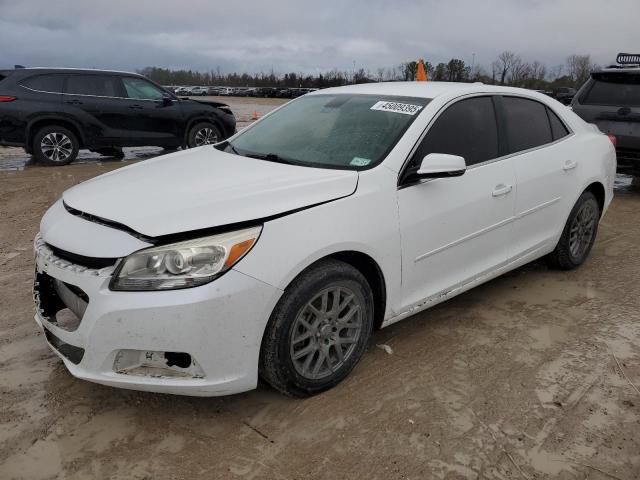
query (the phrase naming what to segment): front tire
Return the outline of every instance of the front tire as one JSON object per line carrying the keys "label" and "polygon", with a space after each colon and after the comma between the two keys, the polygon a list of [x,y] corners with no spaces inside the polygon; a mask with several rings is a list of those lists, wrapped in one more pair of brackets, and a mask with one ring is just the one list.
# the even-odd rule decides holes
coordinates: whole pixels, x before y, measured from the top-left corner
{"label": "front tire", "polygon": [[187,138],[187,144],[189,148],[192,148],[217,143],[223,140],[222,132],[213,124],[208,122],[200,122],[190,128]]}
{"label": "front tire", "polygon": [[292,397],[308,397],[322,392],[341,382],[353,369],[365,352],[373,327],[373,296],[369,284],[360,272],[348,264],[335,260],[326,260],[315,265],[298,276],[286,290],[272,314],[264,335],[260,355],[260,376],[276,389]]}
{"label": "front tire", "polygon": [[581,195],[571,211],[560,239],[555,249],[547,258],[550,266],[564,270],[574,269],[581,265],[587,258],[595,241],[600,215],[600,207],[593,193],[586,191]]}
{"label": "front tire", "polygon": [[49,166],[69,164],[77,158],[79,147],[79,143],[75,134],[66,128],[55,125],[50,125],[39,130],[34,136],[31,149],[34,157],[38,163]]}

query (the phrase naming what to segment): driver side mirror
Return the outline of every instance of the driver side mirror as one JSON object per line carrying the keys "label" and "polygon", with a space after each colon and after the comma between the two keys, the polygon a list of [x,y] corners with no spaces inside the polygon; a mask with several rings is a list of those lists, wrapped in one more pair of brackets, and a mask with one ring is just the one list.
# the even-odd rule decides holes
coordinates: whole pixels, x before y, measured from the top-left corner
{"label": "driver side mirror", "polygon": [[464,158],[460,156],[438,153],[432,153],[425,156],[416,174],[420,178],[442,178],[460,176],[464,174],[466,170],[466,163]]}
{"label": "driver side mirror", "polygon": [[167,106],[172,104],[174,100],[174,97],[170,94],[168,92],[164,92],[162,95],[162,99],[161,101],[163,105]]}

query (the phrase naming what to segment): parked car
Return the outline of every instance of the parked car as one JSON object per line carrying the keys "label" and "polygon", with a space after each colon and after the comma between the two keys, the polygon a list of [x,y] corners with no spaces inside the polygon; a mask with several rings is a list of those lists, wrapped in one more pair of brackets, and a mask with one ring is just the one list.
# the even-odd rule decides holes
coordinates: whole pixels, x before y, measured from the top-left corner
{"label": "parked car", "polygon": [[196,86],[191,89],[190,94],[193,96],[204,96],[208,95],[209,89],[209,87],[201,86]]}
{"label": "parked car", "polygon": [[569,87],[561,87],[554,89],[552,94],[554,98],[565,105],[569,105],[574,97],[576,93],[576,89]]}
{"label": "parked car", "polygon": [[291,89],[289,88],[281,88],[283,89],[279,89],[276,93],[276,97],[279,98],[291,98]]}
{"label": "parked car", "polygon": [[80,147],[107,154],[122,147],[151,145],[172,148],[198,146],[223,140],[235,132],[235,118],[228,106],[220,103],[180,99],[139,74],[92,70],[30,68],[0,71],[0,145],[21,146],[39,162],[48,165],[68,164],[75,159]]}
{"label": "parked car", "polygon": [[234,94],[235,90],[231,87],[221,87],[219,91],[219,95],[224,96],[231,96]]}
{"label": "parked car", "polygon": [[[226,395],[256,388],[259,375],[279,391],[301,397],[320,393],[344,379],[364,355],[373,329],[388,326],[542,256],[560,269],[575,269],[585,261],[596,238],[598,224],[612,200],[616,155],[610,139],[552,98],[521,89],[465,83],[401,82],[356,85],[314,92],[291,102],[214,147],[179,152],[117,170],[68,189],[44,216],[36,240],[35,318],[49,344],[75,377],[117,387],[189,395]],[[56,313],[64,308],[76,315],[59,324]]]}
{"label": "parked car", "polygon": [[220,94],[221,88],[219,87],[209,87],[208,90],[207,94],[210,96],[219,96]]}
{"label": "parked car", "polygon": [[617,151],[618,171],[626,173],[640,177],[640,55],[626,54],[621,54],[616,58],[619,63],[592,73],[590,78],[582,87],[574,99],[571,106],[575,113],[588,122],[596,124],[601,131],[615,136],[617,144]]}
{"label": "parked car", "polygon": [[181,86],[183,87],[178,87],[175,92],[176,95],[186,96],[190,96],[191,95],[191,91],[193,87]]}
{"label": "parked car", "polygon": [[260,88],[256,88],[255,95],[256,97],[271,98],[275,97],[275,95],[277,91],[277,89],[273,87],[258,87]]}

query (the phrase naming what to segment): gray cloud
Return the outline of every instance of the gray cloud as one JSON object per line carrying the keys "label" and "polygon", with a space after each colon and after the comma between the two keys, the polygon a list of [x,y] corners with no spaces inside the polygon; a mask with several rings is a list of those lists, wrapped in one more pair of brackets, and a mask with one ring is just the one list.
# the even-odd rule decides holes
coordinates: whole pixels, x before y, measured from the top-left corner
{"label": "gray cloud", "polygon": [[230,2],[198,0],[167,1],[163,0],[111,0],[104,2],[81,0],[25,0],[14,2],[0,0],[2,15],[0,19],[1,68],[17,63],[32,66],[66,66],[127,69],[132,70],[149,65],[200,70],[244,71],[311,72],[337,69],[365,68],[389,67],[420,56],[434,63],[457,57],[471,63],[472,54],[476,53],[476,62],[488,66],[502,50],[513,50],[527,60],[539,60],[550,66],[561,64],[572,53],[589,53],[594,61],[603,64],[611,62],[618,51],[638,49],[637,20],[640,16],[640,3],[636,0],[619,0],[614,3],[591,0],[486,0],[479,2],[456,0],[368,0],[311,2],[288,0]]}

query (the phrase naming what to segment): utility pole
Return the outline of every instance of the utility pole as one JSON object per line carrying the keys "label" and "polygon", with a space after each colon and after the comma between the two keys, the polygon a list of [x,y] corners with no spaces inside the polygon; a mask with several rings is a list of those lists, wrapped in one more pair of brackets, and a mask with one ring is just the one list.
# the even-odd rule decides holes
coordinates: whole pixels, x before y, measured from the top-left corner
{"label": "utility pole", "polygon": [[474,69],[475,65],[475,53],[472,53],[472,59],[471,74],[474,79],[475,79]]}

